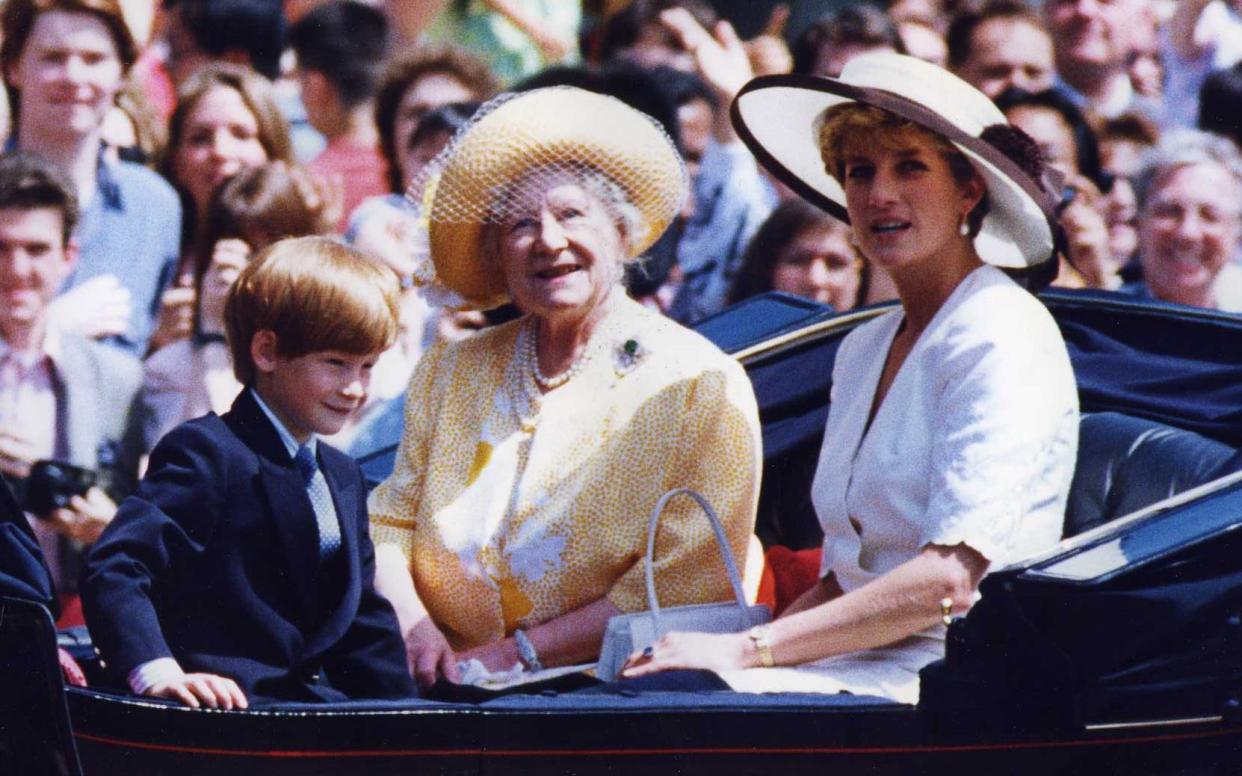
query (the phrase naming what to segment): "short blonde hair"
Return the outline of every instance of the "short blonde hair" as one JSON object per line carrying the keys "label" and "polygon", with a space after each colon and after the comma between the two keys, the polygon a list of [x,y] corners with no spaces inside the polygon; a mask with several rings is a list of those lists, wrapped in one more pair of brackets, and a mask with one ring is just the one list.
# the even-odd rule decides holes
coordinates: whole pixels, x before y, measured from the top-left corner
{"label": "short blonde hair", "polygon": [[277,352],[287,359],[325,350],[364,355],[385,350],[395,341],[398,328],[398,282],[394,274],[353,249],[329,238],[315,236],[284,239],[261,251],[243,271],[228,292],[224,313],[226,332],[236,378],[245,385],[253,384],[256,370],[250,352],[253,336],[261,330],[272,330],[277,336]]}
{"label": "short blonde hair", "polygon": [[[964,185],[973,179],[981,177],[967,157],[943,136],[907,119],[877,107],[854,102],[850,102],[828,108],[818,122],[817,135],[821,155],[826,171],[844,186],[844,157],[845,145],[851,138],[866,137],[868,144],[889,147],[894,145],[898,136],[910,133],[926,138],[947,161],[951,172],[959,185]],[[977,234],[988,211],[988,197],[985,185],[983,198],[966,218],[972,238]]]}
{"label": "short blonde hair", "polygon": [[919,133],[931,140],[936,149],[947,158],[963,155],[950,142],[941,136],[893,113],[876,107],[859,103],[847,103],[827,109],[818,123],[818,140],[822,159],[828,172],[840,181],[844,178],[844,153],[846,141],[859,135],[867,137],[869,143],[874,141],[882,146],[892,144],[894,137],[909,132]]}

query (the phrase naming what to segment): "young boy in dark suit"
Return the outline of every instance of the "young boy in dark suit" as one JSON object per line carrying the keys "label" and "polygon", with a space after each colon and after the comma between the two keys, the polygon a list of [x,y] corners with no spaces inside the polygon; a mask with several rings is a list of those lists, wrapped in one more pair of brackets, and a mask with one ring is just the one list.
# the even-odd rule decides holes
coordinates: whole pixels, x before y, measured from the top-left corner
{"label": "young boy in dark suit", "polygon": [[282,240],[259,254],[232,286],[226,304],[226,329],[236,375],[245,386],[228,413],[197,418],[174,429],[153,450],[146,476],[93,549],[83,576],[82,594],[90,631],[106,662],[139,694],[179,700],[190,707],[243,708],[255,700],[329,701],[353,698],[399,698],[415,694],[391,606],[373,589],[374,555],[368,532],[363,477],[352,459],[316,439],[316,434],[333,434],[364,401],[373,363],[397,333],[397,284],[391,273],[334,241],[313,237]]}

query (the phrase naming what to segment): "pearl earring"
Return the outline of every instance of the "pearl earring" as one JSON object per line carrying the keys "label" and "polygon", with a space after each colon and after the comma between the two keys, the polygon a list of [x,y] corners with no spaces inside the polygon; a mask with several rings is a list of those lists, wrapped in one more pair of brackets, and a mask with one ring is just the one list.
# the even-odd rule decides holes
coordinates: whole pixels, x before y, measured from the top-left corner
{"label": "pearl earring", "polygon": [[963,216],[959,228],[959,234],[964,237],[968,237],[970,234],[970,228],[967,217]]}

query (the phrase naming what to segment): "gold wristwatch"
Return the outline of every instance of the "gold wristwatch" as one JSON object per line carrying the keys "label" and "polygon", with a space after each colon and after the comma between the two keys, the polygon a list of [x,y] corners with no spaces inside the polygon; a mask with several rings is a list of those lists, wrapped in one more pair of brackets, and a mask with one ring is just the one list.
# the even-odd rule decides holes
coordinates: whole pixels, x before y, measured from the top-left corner
{"label": "gold wristwatch", "polygon": [[763,667],[773,667],[775,664],[771,649],[770,638],[770,624],[763,624],[752,627],[748,632],[748,636],[754,645],[759,658],[760,662]]}

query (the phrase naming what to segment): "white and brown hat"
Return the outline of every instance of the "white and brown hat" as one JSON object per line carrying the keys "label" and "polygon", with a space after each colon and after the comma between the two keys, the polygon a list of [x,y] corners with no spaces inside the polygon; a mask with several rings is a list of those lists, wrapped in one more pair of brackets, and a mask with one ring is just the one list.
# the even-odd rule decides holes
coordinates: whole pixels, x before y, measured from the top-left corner
{"label": "white and brown hat", "polygon": [[760,77],[745,85],[732,105],[732,118],[739,135],[764,166],[798,194],[848,224],[844,192],[833,171],[825,169],[817,136],[825,113],[829,108],[852,102],[878,107],[945,137],[971,161],[987,185],[989,209],[974,243],[981,259],[998,267],[1021,268],[1040,264],[1052,258],[1057,230],[1055,210],[1057,188],[1048,182],[1034,180],[1000,150],[981,138],[985,129],[998,124],[1008,126],[1006,118],[986,96],[948,71],[919,59],[887,52],[861,55],[849,61],[838,79],[793,75]]}

